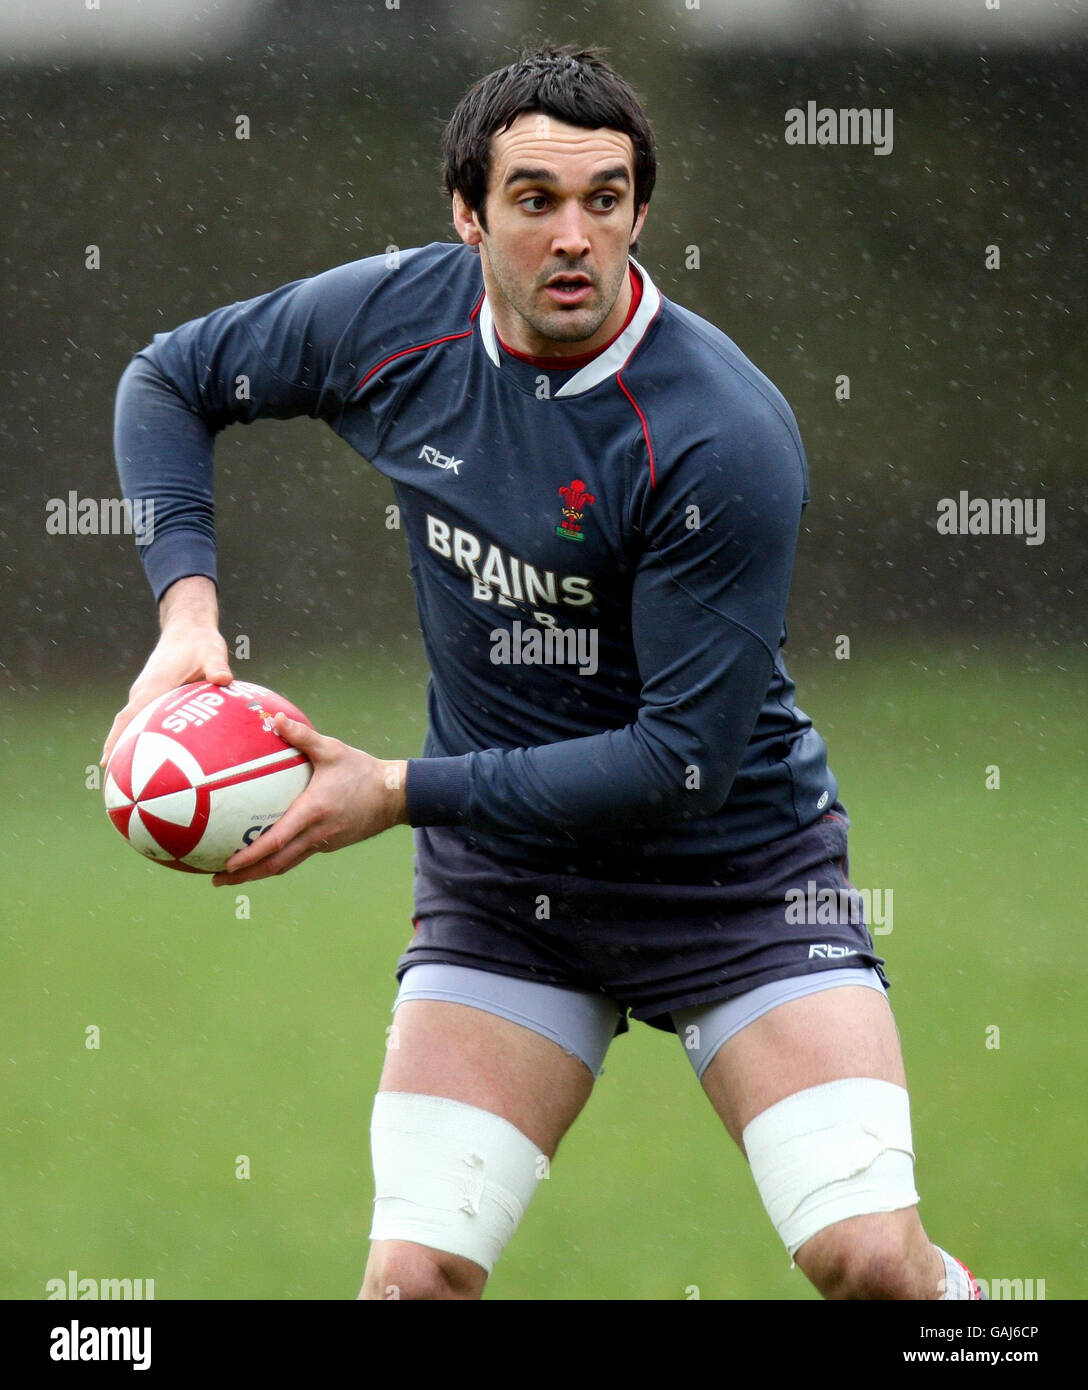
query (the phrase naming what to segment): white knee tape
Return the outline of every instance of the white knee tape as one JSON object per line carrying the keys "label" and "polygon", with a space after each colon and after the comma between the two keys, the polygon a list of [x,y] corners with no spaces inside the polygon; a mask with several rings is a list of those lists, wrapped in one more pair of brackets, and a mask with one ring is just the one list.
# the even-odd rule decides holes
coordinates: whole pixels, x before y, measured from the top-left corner
{"label": "white knee tape", "polygon": [[849,1217],[903,1209],[920,1201],[914,1185],[909,1099],[903,1087],[875,1079],[850,1077],[796,1093],[757,1115],[744,1130],[741,1138],[764,1205],[791,1256],[819,1230]]}
{"label": "white knee tape", "polygon": [[411,1093],[378,1092],[370,1126],[376,1192],[371,1240],[408,1240],[472,1260],[490,1273],[513,1233],[547,1165],[537,1146],[511,1123],[487,1111],[451,1099]]}

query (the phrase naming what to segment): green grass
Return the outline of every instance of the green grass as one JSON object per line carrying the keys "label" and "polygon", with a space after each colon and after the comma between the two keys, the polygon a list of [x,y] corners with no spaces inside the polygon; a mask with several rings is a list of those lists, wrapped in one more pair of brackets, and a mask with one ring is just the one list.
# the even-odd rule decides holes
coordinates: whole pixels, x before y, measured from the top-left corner
{"label": "green grass", "polygon": [[[113,712],[110,693],[92,690],[9,702],[1,747],[7,811],[0,861],[5,957],[0,994],[5,1029],[2,1149],[6,1226],[0,1297],[42,1299],[50,1277],[154,1277],[157,1298],[350,1298],[365,1263],[370,1201],[368,1125],[394,990],[392,967],[410,932],[411,844],[407,829],[306,865],[282,879],[249,886],[250,920],[236,917],[236,893],[147,864],[121,843],[84,778]],[[1048,1297],[1086,1297],[1086,1282],[1084,936],[1086,818],[1083,662],[1026,669],[1022,660],[916,656],[896,647],[840,663],[793,660],[802,705],[824,732],[852,821],[851,875],[856,885],[894,889],[894,933],[882,938],[911,1084],[922,1215],[932,1236],[987,1278],[1045,1278]],[[771,1230],[744,1164],[701,1094],[677,1040],[637,1024],[613,1045],[604,1075],[490,1283],[489,1296],[516,1299],[683,1299],[694,1284],[704,1298],[815,1298]],[[352,672],[307,662],[244,672],[294,698],[322,729],[384,755],[414,754],[421,740],[423,701],[419,667],[385,662]],[[999,765],[1001,790],[985,790],[985,767]],[[235,1178],[236,1156],[249,1156],[251,1178]],[[84,1046],[89,1024],[102,1030],[99,1050]],[[985,1046],[996,1025],[1001,1047]]]}

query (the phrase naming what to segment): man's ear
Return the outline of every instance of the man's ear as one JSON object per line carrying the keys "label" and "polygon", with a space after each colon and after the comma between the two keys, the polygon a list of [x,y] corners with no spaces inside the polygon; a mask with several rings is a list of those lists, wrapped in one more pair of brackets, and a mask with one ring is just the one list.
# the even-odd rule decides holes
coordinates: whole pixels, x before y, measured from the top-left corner
{"label": "man's ear", "polygon": [[460,192],[455,191],[453,195],[453,219],[456,230],[464,243],[475,249],[482,243],[483,235],[475,212],[469,208]]}
{"label": "man's ear", "polygon": [[636,217],[629,240],[629,245],[634,246],[638,239],[650,205],[647,201],[641,206]]}

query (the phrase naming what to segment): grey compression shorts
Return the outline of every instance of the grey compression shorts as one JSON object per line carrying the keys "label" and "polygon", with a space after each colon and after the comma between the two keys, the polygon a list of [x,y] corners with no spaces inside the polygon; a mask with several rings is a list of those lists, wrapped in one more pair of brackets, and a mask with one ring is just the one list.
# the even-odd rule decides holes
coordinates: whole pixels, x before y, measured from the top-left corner
{"label": "grey compression shorts", "polygon": [[[403,976],[393,1009],[408,1000],[431,999],[470,1006],[502,1017],[545,1036],[582,1061],[594,1077],[598,1076],[623,1011],[602,993],[585,992],[473,968],[440,963],[423,963],[411,966]],[[728,1000],[678,1009],[672,1015],[676,1031],[699,1079],[723,1044],[749,1024],[779,1005],[823,990],[846,985],[862,985],[886,993],[879,976],[873,967],[847,967],[770,982]]]}

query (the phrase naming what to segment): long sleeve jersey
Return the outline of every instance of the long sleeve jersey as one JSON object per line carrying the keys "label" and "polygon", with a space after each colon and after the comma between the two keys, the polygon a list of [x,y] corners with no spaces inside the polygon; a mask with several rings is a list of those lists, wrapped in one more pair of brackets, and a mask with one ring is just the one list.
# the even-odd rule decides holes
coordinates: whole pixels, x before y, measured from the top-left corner
{"label": "long sleeve jersey", "polygon": [[155,338],[126,369],[118,391],[114,442],[124,495],[153,502],[154,535],[140,552],[156,599],[185,575],[216,577],[213,484],[213,436],[230,423],[307,415],[321,419],[392,482],[406,538],[430,677],[423,756],[409,759],[405,794],[410,824],[453,826],[471,843],[501,858],[546,871],[707,881],[729,857],[812,823],[838,795],[823,741],[798,706],[780,650],[798,530],[808,495],[807,463],[794,417],[781,394],[721,331],[663,296],[637,262],[638,304],[618,338],[584,364],[551,371],[506,349],[498,338],[477,254],[464,245],[436,243],[394,256],[366,258],[221,309]]}

